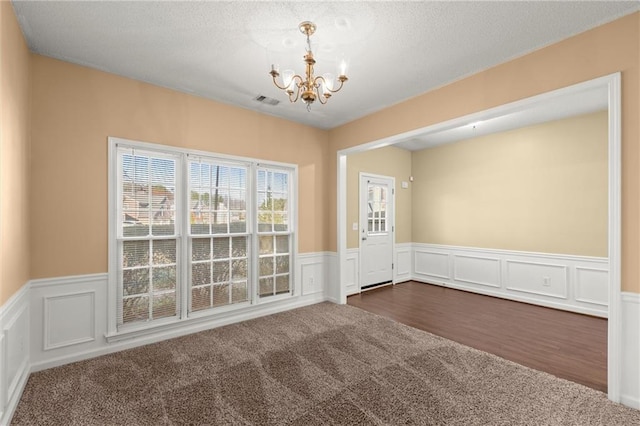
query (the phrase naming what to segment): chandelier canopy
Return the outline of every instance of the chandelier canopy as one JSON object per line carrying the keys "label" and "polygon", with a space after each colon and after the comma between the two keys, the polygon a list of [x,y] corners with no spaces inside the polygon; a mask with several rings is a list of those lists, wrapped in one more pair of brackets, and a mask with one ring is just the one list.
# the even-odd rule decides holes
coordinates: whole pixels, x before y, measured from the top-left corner
{"label": "chandelier canopy", "polygon": [[306,35],[307,44],[304,59],[306,66],[305,76],[303,77],[292,70],[284,70],[282,73],[281,84],[277,81],[280,76],[278,65],[272,64],[270,73],[273,79],[274,84],[280,89],[285,91],[288,95],[290,102],[294,103],[300,98],[305,102],[308,111],[316,98],[322,104],[326,104],[329,98],[343,87],[344,82],[348,80],[346,73],[346,62],[343,60],[340,66],[338,80],[340,85],[334,89],[335,80],[333,75],[328,73],[318,76],[314,76],[314,66],[316,62],[311,47],[310,40],[310,36],[314,34],[317,27],[313,22],[307,21],[303,21],[298,27],[301,33]]}

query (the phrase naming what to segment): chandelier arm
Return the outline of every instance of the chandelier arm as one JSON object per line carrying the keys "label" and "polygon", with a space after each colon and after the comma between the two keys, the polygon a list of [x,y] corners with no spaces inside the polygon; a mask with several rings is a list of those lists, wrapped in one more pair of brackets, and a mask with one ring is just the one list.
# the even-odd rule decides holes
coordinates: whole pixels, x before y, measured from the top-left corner
{"label": "chandelier arm", "polygon": [[[282,90],[287,91],[288,89],[288,87],[279,85],[276,79],[277,76],[279,76],[279,74],[271,73],[275,86]],[[289,88],[296,78],[301,82],[302,82],[302,77],[298,75],[294,75],[292,78],[292,81],[289,86]]]}
{"label": "chandelier arm", "polygon": [[327,89],[328,91],[332,93],[336,93],[336,92],[340,91],[343,86],[345,80],[339,78],[340,84],[338,88],[334,90],[330,89]]}
{"label": "chandelier arm", "polygon": [[[289,99],[291,103],[295,103],[298,99],[300,95],[302,88],[301,90],[301,85],[303,81],[301,76],[297,75],[296,75],[292,78],[292,82],[290,84],[289,89],[284,90],[287,92]],[[294,91],[295,93],[295,97],[293,97]],[[293,89],[291,88],[293,85]]]}

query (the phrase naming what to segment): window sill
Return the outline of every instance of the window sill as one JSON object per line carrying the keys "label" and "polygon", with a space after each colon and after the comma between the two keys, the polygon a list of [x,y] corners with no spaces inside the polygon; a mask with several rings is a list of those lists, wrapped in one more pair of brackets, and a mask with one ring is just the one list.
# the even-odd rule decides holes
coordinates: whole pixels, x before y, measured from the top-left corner
{"label": "window sill", "polygon": [[[271,314],[274,307],[284,306],[297,303],[299,296],[294,296],[290,294],[271,296],[265,300],[261,300],[254,304],[244,303],[217,309],[211,312],[203,311],[192,313],[188,318],[160,320],[155,323],[128,327],[113,333],[105,334],[106,343],[115,343],[132,339],[147,338],[152,341],[159,335],[163,335],[163,339],[200,331],[211,328],[230,324],[257,316],[256,314],[265,311],[264,315]],[[211,322],[210,327],[204,325]]]}

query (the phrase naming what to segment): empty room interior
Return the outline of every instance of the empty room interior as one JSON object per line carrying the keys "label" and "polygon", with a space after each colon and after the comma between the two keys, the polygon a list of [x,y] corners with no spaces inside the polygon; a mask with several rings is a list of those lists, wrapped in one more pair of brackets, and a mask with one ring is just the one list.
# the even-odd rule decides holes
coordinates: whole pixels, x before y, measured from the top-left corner
{"label": "empty room interior", "polygon": [[102,2],[13,0],[0,2],[0,424],[640,424],[640,5],[636,2]]}

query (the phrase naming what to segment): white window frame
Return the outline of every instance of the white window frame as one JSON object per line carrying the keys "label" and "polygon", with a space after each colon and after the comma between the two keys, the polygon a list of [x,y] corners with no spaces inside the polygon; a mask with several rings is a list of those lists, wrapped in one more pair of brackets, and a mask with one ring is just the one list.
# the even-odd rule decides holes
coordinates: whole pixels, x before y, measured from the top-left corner
{"label": "white window frame", "polygon": [[[237,311],[294,297],[301,295],[295,274],[298,251],[297,201],[298,181],[298,169],[297,165],[174,147],[112,137],[108,137],[108,206],[109,210],[108,245],[107,331],[106,337],[108,341],[117,340],[123,336],[143,335],[161,330],[204,320]],[[173,317],[118,326],[118,306],[121,302],[121,291],[119,283],[119,274],[121,258],[118,241],[120,220],[118,216],[122,206],[119,194],[118,146],[153,153],[162,156],[177,157],[176,168],[176,238],[178,238],[176,283],[178,295],[177,315]],[[223,163],[248,166],[247,185],[247,233],[252,252],[248,253],[248,277],[249,301],[192,312],[189,312],[191,304],[190,267],[189,269],[190,244],[193,237],[190,233],[189,222],[189,203],[188,161],[199,157]],[[290,241],[290,292],[264,298],[258,297],[258,269],[257,196],[256,187],[257,171],[259,167],[289,171],[289,227],[291,236]]]}

